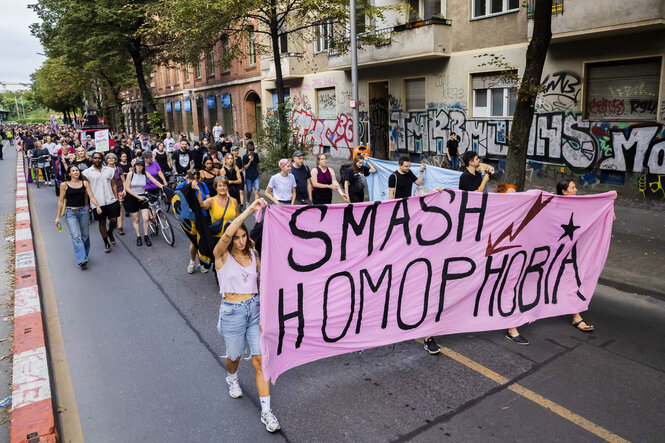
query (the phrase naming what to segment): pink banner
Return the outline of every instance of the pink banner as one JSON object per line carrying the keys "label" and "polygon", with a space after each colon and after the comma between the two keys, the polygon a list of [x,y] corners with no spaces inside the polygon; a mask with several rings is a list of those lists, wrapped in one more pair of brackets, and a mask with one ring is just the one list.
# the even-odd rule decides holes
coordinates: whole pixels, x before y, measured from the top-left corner
{"label": "pink banner", "polygon": [[317,206],[271,206],[267,212],[264,225],[260,293],[262,335],[263,373],[273,381],[286,370],[311,361],[353,351],[428,336],[510,328],[542,318],[585,311],[592,297],[609,249],[613,218],[613,193],[589,196],[563,197],[537,191],[507,194],[486,194],[451,190],[406,199],[343,205]]}

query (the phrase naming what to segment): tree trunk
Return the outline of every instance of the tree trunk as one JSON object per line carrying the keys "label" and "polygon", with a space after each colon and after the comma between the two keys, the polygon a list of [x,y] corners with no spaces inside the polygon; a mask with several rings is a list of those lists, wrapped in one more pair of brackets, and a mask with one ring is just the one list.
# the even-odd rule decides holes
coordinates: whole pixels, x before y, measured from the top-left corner
{"label": "tree trunk", "polygon": [[147,122],[146,116],[153,113],[156,109],[152,99],[152,95],[145,78],[145,74],[143,68],[143,58],[141,54],[141,37],[137,37],[132,40],[129,48],[129,52],[134,65],[141,97],[143,111],[142,114],[142,121],[140,122],[141,130],[145,129]]}
{"label": "tree trunk", "polygon": [[509,143],[504,180],[517,186],[518,191],[524,191],[525,181],[526,162],[529,139],[534,112],[535,101],[540,89],[540,83],[544,64],[552,34],[551,30],[552,0],[536,0],[533,34],[526,53],[526,66],[518,94],[515,112],[509,138]]}

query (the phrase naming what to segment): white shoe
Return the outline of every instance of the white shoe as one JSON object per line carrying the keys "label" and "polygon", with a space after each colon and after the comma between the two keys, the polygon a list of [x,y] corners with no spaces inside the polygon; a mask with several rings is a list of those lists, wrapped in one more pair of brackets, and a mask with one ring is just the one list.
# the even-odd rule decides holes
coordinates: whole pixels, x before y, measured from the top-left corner
{"label": "white shoe", "polygon": [[269,411],[265,413],[261,412],[261,422],[265,425],[268,432],[275,432],[281,429],[281,427],[277,419],[272,412],[273,411]]}
{"label": "white shoe", "polygon": [[196,272],[197,268],[196,264],[194,262],[190,262],[187,268],[187,272],[190,274],[192,274]]}
{"label": "white shoe", "polygon": [[237,376],[236,378],[232,378],[229,376],[227,376],[226,379],[229,389],[229,395],[233,398],[239,398],[243,396],[243,392],[238,382]]}
{"label": "white shoe", "polygon": [[200,266],[198,267],[200,272],[205,274],[205,272],[206,274],[209,270],[202,266]]}

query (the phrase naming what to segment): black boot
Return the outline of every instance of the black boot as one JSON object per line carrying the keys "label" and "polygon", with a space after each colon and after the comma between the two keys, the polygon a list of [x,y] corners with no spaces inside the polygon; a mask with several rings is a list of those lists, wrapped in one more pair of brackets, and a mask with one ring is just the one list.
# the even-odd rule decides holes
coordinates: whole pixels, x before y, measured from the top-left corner
{"label": "black boot", "polygon": [[142,246],[143,243],[141,237],[139,236],[137,236],[136,245],[138,246]]}
{"label": "black boot", "polygon": [[145,235],[144,237],[144,241],[147,247],[148,245],[148,247],[152,246],[151,240],[150,239],[148,235]]}

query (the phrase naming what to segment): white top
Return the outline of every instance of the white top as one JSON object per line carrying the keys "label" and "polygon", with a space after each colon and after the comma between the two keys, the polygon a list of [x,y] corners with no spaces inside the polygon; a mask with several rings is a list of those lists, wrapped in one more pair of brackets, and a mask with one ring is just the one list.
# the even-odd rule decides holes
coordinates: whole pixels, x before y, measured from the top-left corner
{"label": "white top", "polygon": [[138,174],[135,172],[133,172],[130,187],[133,192],[138,195],[144,195],[145,193],[146,182],[147,182],[145,174]]}
{"label": "white top", "polygon": [[111,185],[111,181],[114,180],[115,170],[112,168],[106,166],[102,166],[101,172],[94,167],[90,167],[84,170],[82,173],[89,181],[91,191],[100,206],[105,206],[117,201],[113,193]]}
{"label": "white top", "polygon": [[296,181],[294,176],[290,173],[285,177],[280,174],[282,173],[277,173],[271,177],[268,185],[272,190],[275,198],[280,201],[291,201],[292,197],[292,188],[296,188]]}
{"label": "white top", "polygon": [[57,150],[58,146],[56,143],[50,142],[52,143],[44,143],[43,146],[45,148],[48,150],[50,155],[54,155],[56,150]]}
{"label": "white top", "polygon": [[256,266],[255,252],[251,250],[252,260],[251,264],[246,267],[241,266],[233,257],[229,252],[227,259],[222,268],[216,271],[217,273],[220,286],[220,293],[223,299],[226,293],[247,294],[254,294],[258,293],[257,271]]}
{"label": "white top", "polygon": [[174,147],[176,143],[175,139],[171,137],[172,138],[165,138],[163,142],[165,146],[166,151],[168,152],[172,152],[173,148]]}
{"label": "white top", "polygon": [[222,127],[220,126],[214,126],[212,130],[214,137],[219,138],[222,132]]}

